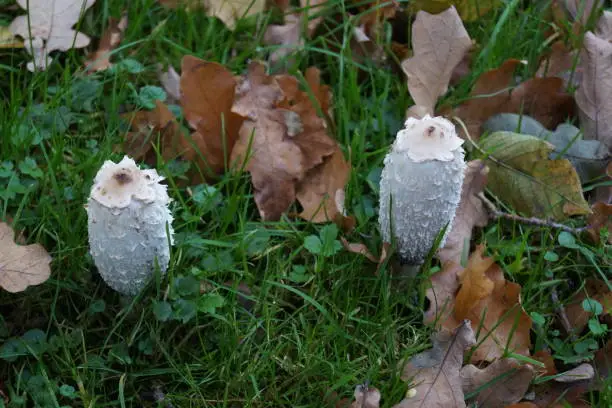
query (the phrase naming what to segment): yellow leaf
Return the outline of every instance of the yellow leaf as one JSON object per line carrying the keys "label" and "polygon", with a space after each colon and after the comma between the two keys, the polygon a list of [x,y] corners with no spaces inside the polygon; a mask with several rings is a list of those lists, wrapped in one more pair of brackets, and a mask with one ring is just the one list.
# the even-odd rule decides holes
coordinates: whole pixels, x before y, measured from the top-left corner
{"label": "yellow leaf", "polygon": [[455,318],[459,320],[465,319],[472,308],[482,299],[490,295],[494,288],[494,282],[486,276],[485,272],[494,262],[493,257],[482,257],[483,253],[484,247],[480,246],[469,259],[466,269],[461,272],[460,277],[461,286],[456,296],[455,303]]}

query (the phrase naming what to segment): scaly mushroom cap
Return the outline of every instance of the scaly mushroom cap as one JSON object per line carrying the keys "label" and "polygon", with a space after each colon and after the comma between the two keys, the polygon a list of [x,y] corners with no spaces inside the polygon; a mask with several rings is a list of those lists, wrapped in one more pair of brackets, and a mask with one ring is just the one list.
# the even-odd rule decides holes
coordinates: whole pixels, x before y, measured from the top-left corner
{"label": "scaly mushroom cap", "polygon": [[445,118],[427,116],[421,119],[409,118],[405,124],[406,128],[399,131],[391,150],[385,158],[380,184],[379,222],[384,241],[391,242],[395,237],[400,258],[405,263],[415,265],[421,264],[433,245],[437,236],[443,228],[448,227],[440,245],[442,246],[450,229],[460,199],[465,167],[462,139],[457,136],[454,125]]}
{"label": "scaly mushroom cap", "polygon": [[96,175],[87,206],[90,252],[101,275],[108,285],[119,292],[129,295],[136,295],[145,285],[152,275],[157,263],[163,275],[168,267],[170,256],[170,245],[173,239],[172,218],[168,205],[170,201],[166,186],[158,183],[164,179],[154,170],[141,170],[131,158],[125,156],[121,162],[106,161]]}

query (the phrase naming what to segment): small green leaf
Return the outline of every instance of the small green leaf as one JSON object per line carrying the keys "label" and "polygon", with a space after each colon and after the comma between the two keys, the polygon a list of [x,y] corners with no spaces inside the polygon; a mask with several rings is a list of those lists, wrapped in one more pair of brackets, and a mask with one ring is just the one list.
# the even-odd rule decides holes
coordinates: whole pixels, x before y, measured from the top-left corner
{"label": "small green leaf", "polygon": [[584,299],[582,302],[582,306],[585,311],[591,313],[592,313],[597,316],[602,314],[603,312],[603,308],[602,306],[597,300],[593,299]]}
{"label": "small green leaf", "polygon": [[543,326],[544,325],[546,321],[544,316],[537,312],[531,312],[530,315],[533,322],[535,324],[539,326]]}
{"label": "small green leaf", "polygon": [[558,239],[558,241],[560,245],[566,248],[574,249],[578,247],[575,240],[574,236],[570,233],[565,231],[563,231],[559,234]]}
{"label": "small green leaf", "polygon": [[66,384],[62,384],[59,388],[60,395],[70,399],[74,399],[78,397],[78,394],[76,393],[76,389],[72,386]]}
{"label": "small green leaf", "polygon": [[22,174],[28,175],[36,179],[42,178],[43,174],[42,170],[39,169],[35,159],[30,157],[26,157],[23,161],[20,162],[18,166]]}
{"label": "small green leaf", "polygon": [[602,324],[597,318],[593,318],[588,320],[588,326],[590,330],[594,335],[599,336],[606,334],[608,330],[608,328],[606,324]]}
{"label": "small green leaf", "polygon": [[292,270],[289,274],[288,279],[295,283],[301,284],[307,282],[311,279],[311,275],[307,273],[307,270],[305,266],[301,265],[293,265]]}
{"label": "small green leaf", "polygon": [[90,314],[95,314],[104,312],[106,305],[104,300],[103,299],[99,299],[90,304],[89,309]]}
{"label": "small green leaf", "polygon": [[305,238],[304,243],[304,247],[311,253],[317,255],[321,254],[322,250],[322,243],[318,236],[314,235],[310,235]]}
{"label": "small green leaf", "polygon": [[168,321],[172,314],[172,307],[168,302],[164,301],[159,302],[154,300],[153,311],[155,316],[158,321],[163,322]]}
{"label": "small green leaf", "polygon": [[217,308],[222,307],[225,303],[225,298],[218,294],[206,294],[199,299],[198,304],[198,311],[205,313],[215,313]]}
{"label": "small green leaf", "polygon": [[138,103],[143,107],[147,109],[151,109],[155,108],[155,100],[165,101],[167,97],[166,92],[162,88],[155,86],[148,85],[141,88],[138,94]]}
{"label": "small green leaf", "polygon": [[178,299],[173,303],[174,315],[174,319],[179,320],[183,323],[186,323],[196,316],[197,312],[197,308],[195,302],[191,300]]}
{"label": "small green leaf", "polygon": [[550,251],[547,251],[544,255],[544,259],[547,261],[552,262],[556,262],[559,260],[559,256],[554,252]]}

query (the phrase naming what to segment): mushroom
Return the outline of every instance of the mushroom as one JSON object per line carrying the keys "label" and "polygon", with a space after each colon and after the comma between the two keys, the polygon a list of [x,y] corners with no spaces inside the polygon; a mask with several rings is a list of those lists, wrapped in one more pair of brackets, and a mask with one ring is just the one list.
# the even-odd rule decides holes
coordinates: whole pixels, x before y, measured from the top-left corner
{"label": "mushroom", "polygon": [[125,156],[118,164],[107,159],[96,175],[86,207],[88,218],[88,231],[90,252],[101,276],[110,287],[124,295],[136,295],[141,291],[153,274],[157,264],[163,276],[168,266],[173,239],[172,216],[168,206],[170,199],[167,192],[167,186],[159,183],[164,179],[154,170],[141,170],[131,158]]}
{"label": "mushroom", "polygon": [[457,135],[454,125],[446,118],[427,115],[421,119],[410,118],[406,120],[404,129],[399,130],[390,152],[385,157],[380,183],[379,223],[384,240],[389,243],[395,238],[401,264],[421,266],[432,247],[441,230],[448,226],[439,245],[443,246],[456,212],[460,199],[465,168],[463,142]]}

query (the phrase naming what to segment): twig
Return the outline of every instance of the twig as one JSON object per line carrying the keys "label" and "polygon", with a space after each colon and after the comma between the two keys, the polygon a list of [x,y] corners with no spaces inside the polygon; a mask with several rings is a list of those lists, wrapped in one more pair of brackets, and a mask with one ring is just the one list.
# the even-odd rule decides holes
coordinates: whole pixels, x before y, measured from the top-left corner
{"label": "twig", "polygon": [[522,223],[527,224],[559,229],[573,234],[578,235],[587,229],[589,227],[573,227],[552,221],[548,220],[545,220],[533,217],[525,217],[514,214],[506,213],[499,210],[482,192],[477,195],[483,202],[488,209],[493,219],[494,218],[503,218]]}
{"label": "twig", "polygon": [[554,285],[551,292],[551,296],[556,312],[560,318],[562,326],[563,326],[566,332],[569,336],[572,343],[577,342],[577,337],[570,323],[566,313],[563,304],[559,300],[558,294]]}

